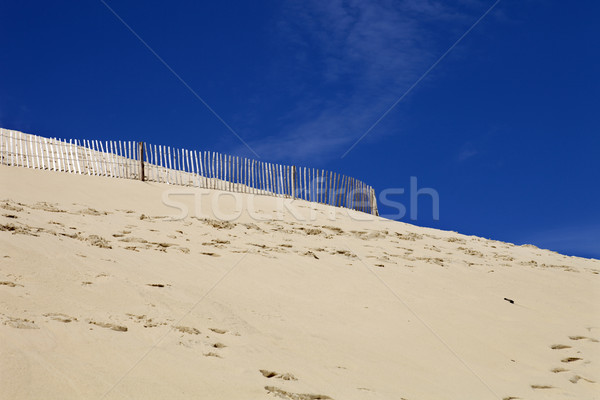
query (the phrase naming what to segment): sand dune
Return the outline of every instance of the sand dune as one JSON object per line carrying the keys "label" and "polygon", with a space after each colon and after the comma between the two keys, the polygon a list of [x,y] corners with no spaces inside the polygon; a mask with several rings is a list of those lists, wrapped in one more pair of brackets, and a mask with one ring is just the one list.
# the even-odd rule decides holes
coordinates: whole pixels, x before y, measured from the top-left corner
{"label": "sand dune", "polygon": [[[283,199],[238,194],[237,204],[232,194],[153,183],[0,166],[0,385],[2,398],[97,398],[310,399],[590,399],[599,398],[600,363],[600,261],[565,256],[550,251],[415,226],[297,200],[283,205]],[[164,204],[162,199],[187,205],[187,217],[174,219],[181,211]],[[226,222],[218,217],[239,214],[237,218]]]}

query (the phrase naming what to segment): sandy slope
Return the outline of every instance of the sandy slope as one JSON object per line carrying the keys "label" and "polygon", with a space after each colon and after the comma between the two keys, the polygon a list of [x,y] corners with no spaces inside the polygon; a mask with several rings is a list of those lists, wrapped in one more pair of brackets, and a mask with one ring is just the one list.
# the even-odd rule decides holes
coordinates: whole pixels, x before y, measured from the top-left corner
{"label": "sandy slope", "polygon": [[[563,256],[553,252],[403,224],[372,217],[367,221],[356,220],[363,215],[295,200],[290,207],[308,220],[276,212],[279,200],[269,197],[240,196],[242,203],[235,205],[232,196],[217,192],[117,179],[74,175],[1,166],[0,171],[0,381],[1,398],[118,398],[303,399],[591,399],[600,397],[600,323],[600,261]],[[191,206],[187,219],[170,220],[178,211],[162,204],[163,193],[183,191],[189,194],[169,197]],[[241,217],[224,223],[209,213],[212,200],[224,211],[242,210]],[[248,202],[254,203],[255,218],[247,214]],[[192,206],[194,198],[201,201],[197,211]]]}

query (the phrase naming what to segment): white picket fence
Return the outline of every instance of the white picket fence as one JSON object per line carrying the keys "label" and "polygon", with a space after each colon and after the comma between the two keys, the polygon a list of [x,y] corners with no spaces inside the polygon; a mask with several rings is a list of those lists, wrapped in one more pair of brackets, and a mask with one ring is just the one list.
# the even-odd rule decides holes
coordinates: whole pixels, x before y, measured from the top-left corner
{"label": "white picket fence", "polygon": [[130,141],[66,140],[48,138],[0,128],[0,164],[81,174],[141,180],[227,191],[297,198],[313,202],[352,209],[378,215],[375,193],[372,187],[354,178],[326,170],[277,164],[213,152],[181,149]]}

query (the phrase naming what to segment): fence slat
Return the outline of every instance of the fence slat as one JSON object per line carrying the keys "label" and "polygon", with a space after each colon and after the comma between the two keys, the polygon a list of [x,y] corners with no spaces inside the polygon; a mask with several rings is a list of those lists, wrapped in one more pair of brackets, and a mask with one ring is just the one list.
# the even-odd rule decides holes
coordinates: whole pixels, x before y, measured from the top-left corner
{"label": "fence slat", "polygon": [[100,145],[102,150],[104,154],[105,162],[105,166],[106,176],[110,177],[114,177],[114,167],[112,155],[109,148],[109,142],[104,140],[104,144],[101,140]]}
{"label": "fence slat", "polygon": [[184,183],[183,169],[184,169],[184,153],[182,149],[178,149],[178,169],[177,167],[178,173],[178,184],[181,185]]}
{"label": "fence slat", "polygon": [[225,155],[221,154],[219,154],[219,158],[220,176],[220,190],[226,190],[226,182]]}
{"label": "fence slat", "polygon": [[155,145],[151,145],[151,148],[153,148],[152,152],[152,156],[153,174],[153,180],[158,182],[158,167],[157,150],[157,146]]}
{"label": "fence slat", "polygon": [[340,174],[338,174],[337,190],[336,199],[336,207],[341,207],[342,201],[342,194],[343,176]]}
{"label": "fence slat", "polygon": [[131,163],[131,152],[130,154],[131,141],[124,141],[123,144],[124,148],[123,159],[125,173],[125,177],[126,179],[130,179],[135,178],[132,176]]}
{"label": "fence slat", "polygon": [[8,162],[9,157],[8,142],[8,134],[5,129],[0,128],[0,137],[1,141],[2,151],[0,155],[1,163],[5,165],[9,165],[9,160]]}
{"label": "fence slat", "polygon": [[65,138],[65,145],[67,156],[67,161],[71,173],[77,173],[76,167],[75,158],[73,154],[73,150],[72,139],[69,139],[69,142],[67,143]]}
{"label": "fence slat", "polygon": [[218,153],[214,152],[213,153],[213,157],[215,169],[215,189],[220,190],[221,188],[221,184],[222,174],[220,166],[220,157]]}
{"label": "fence slat", "polygon": [[289,197],[290,192],[289,185],[289,169],[287,165],[283,165],[282,167],[283,181],[283,185],[284,197]]}
{"label": "fence slat", "polygon": [[243,193],[247,193],[247,160],[245,157],[241,157],[240,161],[241,163],[241,167],[240,165],[241,171],[240,170],[241,175],[240,180],[241,186],[241,190]]}
{"label": "fence slat", "polygon": [[341,186],[341,202],[340,207],[345,207],[346,205],[345,200],[346,202],[346,188],[347,176],[343,174],[343,178]]}
{"label": "fence slat", "polygon": [[213,152],[211,153],[213,173],[213,189],[216,189],[215,190],[219,188],[219,161],[217,158],[217,153]]}
{"label": "fence slat", "polygon": [[251,181],[252,193],[254,194],[256,193],[255,176],[255,165],[256,161],[255,160],[251,160]]}
{"label": "fence slat", "polygon": [[9,145],[10,163],[9,165],[13,166],[14,165],[13,158],[13,152],[14,154],[13,147],[13,135],[12,131],[9,131],[9,142],[8,140]]}
{"label": "fence slat", "polygon": [[74,153],[75,161],[77,169],[78,174],[81,174],[81,166],[79,160],[79,151],[78,140],[75,140],[74,144],[74,148],[75,152]]}
{"label": "fence slat", "polygon": [[120,144],[118,141],[114,141],[115,149],[115,151],[114,156],[117,169],[117,176],[120,178],[124,177],[124,171],[123,158],[120,149]]}
{"label": "fence slat", "polygon": [[65,142],[66,147],[68,156],[67,155],[69,167],[71,169],[71,173],[78,173],[76,165],[74,152],[73,149],[73,140],[71,139],[70,138],[68,143]]}
{"label": "fence slat", "polygon": [[124,166],[122,152],[122,146],[120,141],[114,141],[115,147],[115,160],[117,168],[117,175],[120,179],[124,177]]}
{"label": "fence slat", "polygon": [[[37,169],[43,169],[43,167],[41,167],[38,149],[38,138],[34,136],[31,136],[31,143],[33,144],[35,156],[34,156],[36,161],[37,167]],[[32,154],[33,156],[33,151]]]}
{"label": "fence slat", "polygon": [[5,152],[6,154],[5,140],[6,142],[6,136],[5,132],[3,128],[0,128],[0,164],[5,164],[6,157]]}
{"label": "fence slat", "polygon": [[97,160],[97,165],[98,175],[103,176],[107,176],[105,168],[106,168],[105,163],[105,155],[102,149],[101,141],[98,140],[94,140],[94,146],[96,151],[95,155]]}
{"label": "fence slat", "polygon": [[57,138],[53,138],[53,141],[55,146],[56,158],[58,167],[57,171],[62,171],[62,166],[61,164],[62,158],[60,142]]}
{"label": "fence slat", "polygon": [[104,143],[106,150],[108,160],[109,164],[109,176],[112,177],[117,177],[115,159],[113,151],[113,146],[112,141],[105,141]]}
{"label": "fence slat", "polygon": [[41,162],[42,168],[43,169],[47,169],[48,164],[44,157],[45,153],[44,152],[44,147],[43,143],[42,138],[37,138],[36,143],[36,147],[39,151],[39,157],[40,157],[39,161]]}
{"label": "fence slat", "polygon": [[212,188],[212,184],[213,180],[212,176],[211,159],[211,152],[209,151],[205,151],[205,164],[206,168],[207,184],[207,188],[210,189]]}
{"label": "fence slat", "polygon": [[99,167],[100,173],[103,176],[109,176],[107,166],[106,153],[104,152],[104,148],[101,140],[95,140],[97,150],[98,150],[99,163]]}
{"label": "fence slat", "polygon": [[88,175],[95,175],[93,165],[93,159],[91,147],[89,140],[85,139],[87,140],[84,140],[85,149],[87,154],[87,165]]}
{"label": "fence slat", "polygon": [[168,184],[171,184],[171,178],[170,173],[172,168],[172,164],[171,151],[170,146],[166,146],[166,151],[168,155],[167,156],[166,161],[167,159],[167,164],[166,179]]}
{"label": "fence slat", "polygon": [[288,166],[284,165],[283,165],[281,169],[282,169],[283,181],[283,193],[284,191],[283,197],[287,197],[289,194],[289,189],[288,170]]}
{"label": "fence slat", "polygon": [[29,168],[29,161],[28,157],[27,144],[24,137],[22,132],[19,132],[20,144],[21,151],[20,152],[22,158],[21,165],[25,167]]}
{"label": "fence slat", "polygon": [[349,178],[350,177],[346,176],[344,190],[344,207],[348,208],[348,192],[349,182]]}
{"label": "fence slat", "polygon": [[89,167],[90,159],[89,161],[88,147],[85,139],[81,139],[81,150],[83,154],[82,157],[82,162],[83,166],[82,170],[83,170],[85,175],[91,175]]}
{"label": "fence slat", "polygon": [[194,150],[196,165],[196,169],[198,173],[198,187],[203,187],[203,179],[204,181],[203,175],[202,154],[202,153],[203,152]]}
{"label": "fence slat", "polygon": [[15,131],[15,141],[14,145],[15,145],[14,149],[15,155],[15,165],[17,166],[21,166],[20,151],[19,146],[20,142],[18,133],[20,132]]}
{"label": "fence slat", "polygon": [[163,182],[162,175],[163,177],[164,167],[164,159],[163,154],[162,145],[160,145],[158,146],[159,156],[159,164],[160,168],[159,171],[158,182]]}
{"label": "fence slat", "polygon": [[200,153],[200,161],[199,168],[200,166],[199,174],[202,176],[204,176],[204,170],[202,160],[202,152],[198,152]]}
{"label": "fence slat", "polygon": [[206,168],[207,184],[207,189],[211,189],[213,184],[213,180],[211,164],[211,152],[209,151],[205,151],[205,159],[206,165],[205,163]]}
{"label": "fence slat", "polygon": [[9,131],[8,132],[6,140],[6,165],[13,165],[12,160],[12,133],[13,132]]}
{"label": "fence slat", "polygon": [[35,145],[36,141],[35,142],[35,137],[31,135],[27,135],[30,149],[30,152],[32,160],[32,168],[40,169],[39,168],[39,161],[37,157],[37,149]]}
{"label": "fence slat", "polygon": [[16,132],[15,130],[15,160],[16,166],[21,166],[22,164],[21,157],[20,142],[19,133],[21,132]]}
{"label": "fence slat", "polygon": [[225,164],[224,165],[225,171],[225,175],[226,187],[228,191],[231,191],[231,157],[228,155],[224,155],[224,160]]}
{"label": "fence slat", "polygon": [[24,150],[22,134],[20,131],[17,135],[18,139],[17,138],[18,147],[17,154],[18,162],[20,166],[25,167],[26,163],[25,150]]}
{"label": "fence slat", "polygon": [[217,175],[217,166],[218,168],[216,157],[216,153],[214,152],[210,152],[209,155],[209,163],[211,170],[211,189],[217,189],[218,178]]}
{"label": "fence slat", "polygon": [[37,156],[37,137],[36,137],[32,135],[27,135],[30,148],[30,152],[32,160],[32,167],[38,169],[40,169],[39,160]]}
{"label": "fence slat", "polygon": [[138,173],[137,162],[137,155],[135,143],[134,141],[128,141],[129,155],[127,161],[128,161],[129,169],[129,178],[132,179],[139,179]]}
{"label": "fence slat", "polygon": [[93,174],[94,175],[99,175],[99,171],[97,161],[97,153],[95,150],[94,140],[88,140],[88,145],[90,156],[90,162]]}
{"label": "fence slat", "polygon": [[69,156],[68,148],[66,140],[61,140],[60,144],[61,150],[61,155],[63,156],[63,160],[64,170],[66,172],[71,173],[70,159]]}
{"label": "fence slat", "polygon": [[96,156],[98,157],[98,166],[99,174],[102,176],[109,176],[107,171],[106,160],[106,154],[105,154],[103,146],[102,141],[98,140],[94,140],[96,150],[97,150]]}
{"label": "fence slat", "polygon": [[88,159],[85,145],[85,140],[78,140],[80,147],[82,155],[81,156],[81,168],[82,174],[87,175],[89,175],[87,168]]}
{"label": "fence slat", "polygon": [[195,150],[193,151],[189,151],[188,154],[188,158],[190,165],[190,171],[188,171],[192,174],[191,177],[192,186],[197,186],[199,185],[194,183],[198,181],[197,164],[195,164]]}
{"label": "fence slat", "polygon": [[116,173],[116,177],[121,178],[122,176],[122,165],[120,152],[119,147],[119,142],[115,140],[116,141],[112,141],[113,147],[113,155],[115,162]]}
{"label": "fence slat", "polygon": [[181,182],[181,178],[180,174],[181,168],[181,158],[180,149],[175,149],[174,147],[173,152],[174,162],[174,166],[175,184],[180,184]]}
{"label": "fence slat", "polygon": [[24,156],[26,168],[30,168],[29,163],[29,153],[27,147],[27,142],[22,133],[21,134],[21,139]]}
{"label": "fence slat", "polygon": [[48,141],[50,148],[50,155],[52,159],[53,171],[57,171],[57,162],[55,154],[55,144],[53,139],[51,137],[49,141]]}
{"label": "fence slat", "polygon": [[104,141],[104,143],[99,139],[98,144],[101,154],[103,163],[102,167],[103,175],[110,177],[115,177],[114,168],[114,163],[111,150],[110,149],[110,141]]}
{"label": "fence slat", "polygon": [[259,193],[264,195],[265,187],[266,168],[265,165],[266,163],[264,162],[259,161],[258,163],[259,181]]}
{"label": "fence slat", "polygon": [[263,188],[263,193],[264,195],[267,191],[268,190],[267,185],[267,163],[263,161],[261,164],[262,164],[261,172],[262,176],[263,184],[262,190]]}
{"label": "fence slat", "polygon": [[200,153],[201,157],[200,158],[200,162],[203,179],[203,188],[208,188],[208,182],[209,184],[206,157],[206,151],[201,151]]}

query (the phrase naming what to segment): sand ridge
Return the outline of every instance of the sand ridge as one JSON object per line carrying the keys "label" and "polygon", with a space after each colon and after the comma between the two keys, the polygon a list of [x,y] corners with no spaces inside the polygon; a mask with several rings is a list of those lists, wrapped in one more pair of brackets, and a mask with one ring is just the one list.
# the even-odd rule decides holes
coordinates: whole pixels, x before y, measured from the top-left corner
{"label": "sand ridge", "polygon": [[[290,215],[260,221],[244,213],[237,219],[223,222],[206,210],[173,221],[174,210],[160,202],[169,185],[0,167],[3,190],[0,197],[0,318],[1,354],[5,362],[0,370],[1,384],[11,398],[112,398],[137,397],[212,398],[356,399],[553,398],[592,399],[598,391],[600,330],[599,261],[565,256],[550,251],[419,227],[374,217],[365,222],[352,217],[353,211],[335,210],[336,220],[330,220],[331,207],[295,201],[299,213],[315,213],[314,219],[299,220]],[[276,199],[256,195],[257,212],[272,217]]]}

